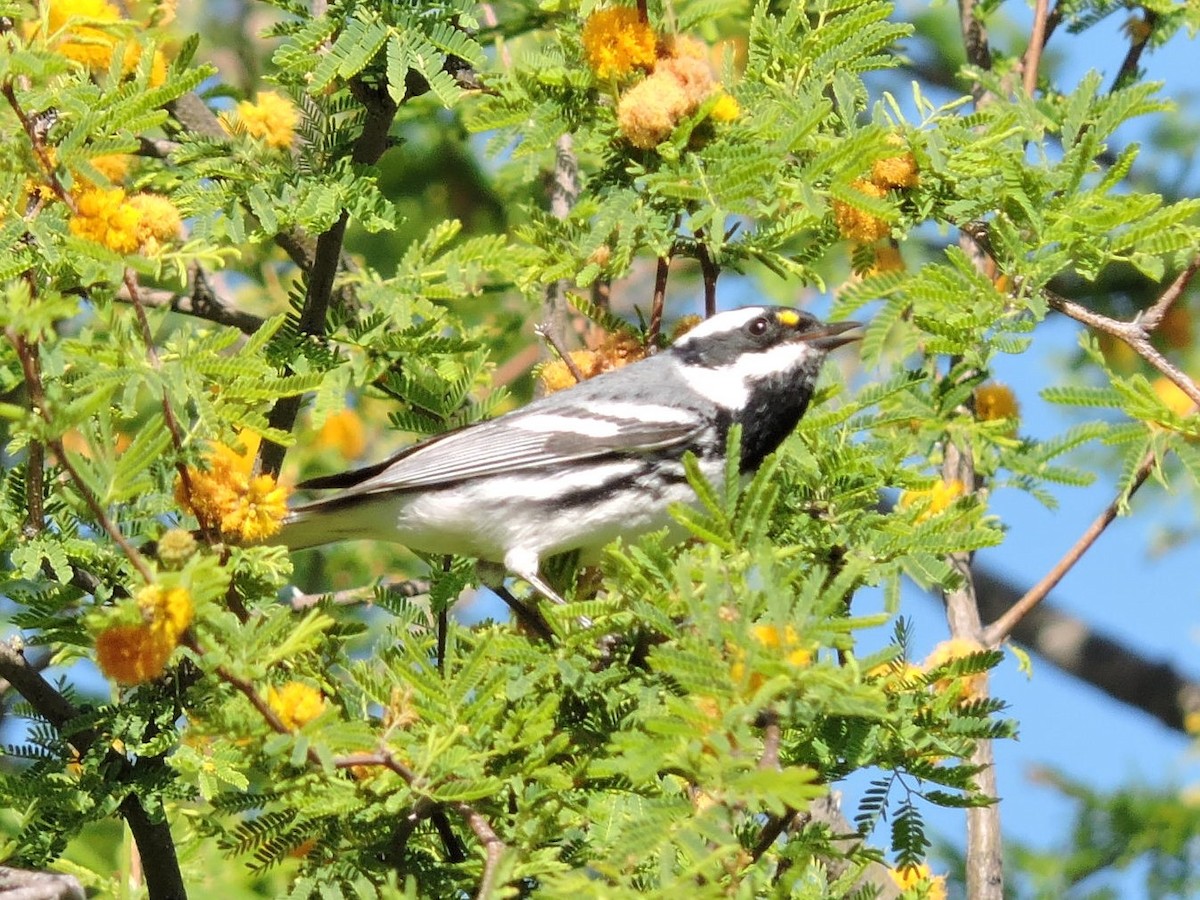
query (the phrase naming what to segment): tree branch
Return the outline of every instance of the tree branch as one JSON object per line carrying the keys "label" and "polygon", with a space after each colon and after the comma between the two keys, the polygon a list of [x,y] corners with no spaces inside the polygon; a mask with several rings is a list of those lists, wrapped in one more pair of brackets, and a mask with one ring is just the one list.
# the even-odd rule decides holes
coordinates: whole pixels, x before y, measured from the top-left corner
{"label": "tree branch", "polygon": [[[212,288],[204,271],[197,265],[190,268],[191,291],[185,295],[166,290],[139,288],[140,303],[147,308],[164,309],[206,320],[221,325],[234,327],[248,335],[252,334],[262,326],[264,319],[236,308],[231,304],[218,296]],[[133,303],[127,286],[117,294],[118,301]]]}
{"label": "tree branch", "polygon": [[[186,892],[169,826],[165,818],[151,819],[137,794],[128,793],[118,808],[129,827],[143,862],[146,884],[151,900],[184,900]],[[36,671],[20,650],[8,642],[0,642],[0,675],[16,688],[35,710],[76,747],[82,757],[100,736],[93,729],[69,730],[68,725],[80,716],[80,712]],[[151,763],[161,765],[159,758],[153,757],[131,764],[122,758],[122,767],[134,770]]]}
{"label": "tree branch", "polygon": [[[299,317],[298,332],[319,338],[325,334],[327,316],[342,255],[342,250],[350,211],[343,209],[334,225],[318,237],[311,268],[308,274],[305,300]],[[351,91],[367,111],[363,129],[355,143],[350,157],[355,164],[373,166],[388,148],[388,134],[398,108],[385,87],[371,87],[356,78],[350,81]],[[275,403],[268,418],[269,425],[282,431],[291,431],[303,399],[298,395],[282,398]],[[282,445],[263,440],[259,453],[260,470],[278,477],[286,450]]]}
{"label": "tree branch", "polygon": [[1040,581],[1030,589],[999,618],[985,629],[983,643],[989,646],[996,646],[1008,637],[1018,622],[1043,600],[1079,560],[1117,516],[1121,504],[1138,490],[1148,477],[1156,463],[1156,455],[1151,451],[1146,454],[1140,463],[1127,493],[1119,494],[1091,524],[1076,542]]}
{"label": "tree branch", "polygon": [[1045,45],[1048,10],[1048,0],[1036,0],[1033,27],[1029,44],[1021,63],[1023,74],[1023,86],[1026,94],[1031,98],[1036,90],[1040,58]]}
{"label": "tree branch", "polygon": [[1131,45],[1110,88],[1111,93],[1121,88],[1136,75],[1141,56],[1158,21],[1158,13],[1143,6],[1144,19],[1131,26]]}
{"label": "tree branch", "polygon": [[[1095,631],[1089,624],[1057,607],[1051,599],[1032,609],[1014,624],[1010,639],[1026,646],[1063,671],[1101,690],[1117,701],[1148,714],[1183,735],[1189,735],[1188,720],[1200,713],[1200,683],[1182,674],[1168,663],[1154,660],[1134,651],[1118,639]],[[974,572],[981,613],[985,621],[995,622],[1022,597],[1022,591],[986,569],[976,568]]]}

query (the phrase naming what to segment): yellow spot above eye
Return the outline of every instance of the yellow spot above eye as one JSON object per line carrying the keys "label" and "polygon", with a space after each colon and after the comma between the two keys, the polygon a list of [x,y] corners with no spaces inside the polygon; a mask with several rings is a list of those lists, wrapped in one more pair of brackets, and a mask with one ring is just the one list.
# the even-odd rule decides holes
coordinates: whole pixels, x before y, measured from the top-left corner
{"label": "yellow spot above eye", "polygon": [[797,312],[790,310],[783,310],[778,313],[777,317],[781,324],[791,327],[798,325],[800,321],[800,317]]}

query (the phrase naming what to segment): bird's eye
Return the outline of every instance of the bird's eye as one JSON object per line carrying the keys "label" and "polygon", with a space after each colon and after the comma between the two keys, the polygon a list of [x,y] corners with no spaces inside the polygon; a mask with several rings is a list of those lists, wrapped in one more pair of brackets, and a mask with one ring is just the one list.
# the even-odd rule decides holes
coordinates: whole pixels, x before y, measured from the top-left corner
{"label": "bird's eye", "polygon": [[752,320],[747,327],[749,334],[756,336],[761,336],[768,330],[769,322],[767,318],[763,317],[759,317]]}

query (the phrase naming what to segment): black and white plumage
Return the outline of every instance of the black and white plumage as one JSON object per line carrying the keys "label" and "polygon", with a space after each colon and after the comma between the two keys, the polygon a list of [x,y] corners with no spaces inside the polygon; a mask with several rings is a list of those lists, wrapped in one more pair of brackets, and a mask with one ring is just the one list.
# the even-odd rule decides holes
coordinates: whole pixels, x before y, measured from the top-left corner
{"label": "black and white plumage", "polygon": [[338,489],[337,494],[291,511],[278,540],[293,550],[350,539],[388,540],[427,553],[463,555],[503,565],[553,601],[562,601],[539,575],[540,560],[570,550],[598,550],[613,539],[638,535],[670,524],[669,505],[696,499],[685,477],[682,457],[691,450],[711,481],[722,477],[728,427],[742,425],[742,472],[753,472],[796,426],[806,409],[826,352],[856,339],[845,335],[858,323],[823,324],[807,313],[782,307],[752,306],[717,314],[686,333],[668,350],[548,396],[505,415],[420,442],[375,466],[305,482],[301,488]]}

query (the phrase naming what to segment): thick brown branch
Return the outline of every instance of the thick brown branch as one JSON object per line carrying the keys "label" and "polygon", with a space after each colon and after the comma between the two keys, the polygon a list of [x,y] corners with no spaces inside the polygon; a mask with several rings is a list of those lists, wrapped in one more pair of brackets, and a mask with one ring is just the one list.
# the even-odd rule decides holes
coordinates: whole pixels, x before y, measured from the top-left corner
{"label": "thick brown branch", "polygon": [[[350,213],[344,209],[335,223],[318,237],[312,265],[308,275],[305,299],[299,318],[298,329],[301,334],[319,337],[325,335],[327,315],[334,292],[334,284],[342,259],[342,250]],[[355,143],[351,156],[354,163],[361,165],[374,165],[388,148],[388,135],[398,107],[385,87],[372,87],[355,78],[350,83],[351,91],[364,107],[366,115],[362,131]],[[271,426],[282,431],[291,431],[302,402],[299,396],[281,398],[274,406],[268,419]],[[259,461],[261,470],[276,477],[279,473],[286,449],[281,445],[264,440],[260,449]]]}

